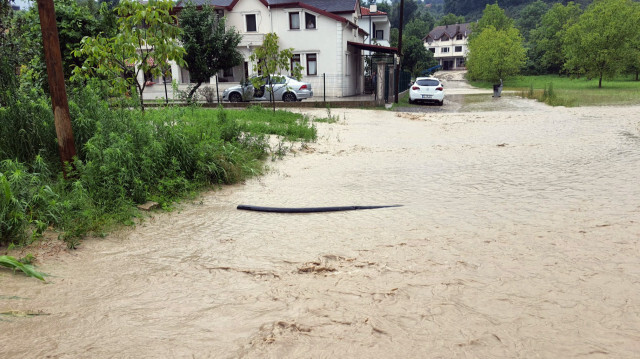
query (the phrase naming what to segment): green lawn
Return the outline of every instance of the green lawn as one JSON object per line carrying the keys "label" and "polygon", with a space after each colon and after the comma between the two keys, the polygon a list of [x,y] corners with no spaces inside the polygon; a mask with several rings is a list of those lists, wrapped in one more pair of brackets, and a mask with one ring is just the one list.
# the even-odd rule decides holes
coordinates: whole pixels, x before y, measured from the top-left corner
{"label": "green lawn", "polygon": [[[505,81],[504,90],[517,91],[525,97],[534,98],[549,104],[572,107],[581,106],[612,105],[621,105],[640,104],[640,81],[635,81],[635,77],[619,77],[615,79],[603,80],[602,88],[598,88],[598,79],[588,79],[584,78],[574,79],[552,75],[543,75],[539,76],[522,76]],[[492,84],[487,82],[471,81],[471,85],[478,87],[492,89]],[[551,83],[552,91],[548,91]]]}

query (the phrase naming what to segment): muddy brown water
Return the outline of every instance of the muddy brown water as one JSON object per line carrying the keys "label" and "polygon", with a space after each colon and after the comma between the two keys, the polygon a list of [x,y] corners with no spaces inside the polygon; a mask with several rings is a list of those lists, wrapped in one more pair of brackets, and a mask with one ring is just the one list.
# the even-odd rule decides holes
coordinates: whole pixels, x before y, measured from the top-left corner
{"label": "muddy brown water", "polygon": [[[384,111],[332,110],[341,120],[333,124],[318,124],[320,139],[273,164],[269,175],[213,191],[171,213],[156,213],[133,229],[85,241],[80,249],[40,263],[39,269],[51,275],[46,284],[4,271],[0,273],[0,312],[14,312],[0,316],[0,358],[360,358],[383,357],[418,358],[570,358],[587,357],[634,358],[640,353],[640,124],[640,107],[552,108],[526,100],[508,98],[494,111],[483,110],[448,113],[397,113]],[[278,214],[237,211],[237,204],[288,207],[350,205],[405,205],[397,208],[314,214]]]}

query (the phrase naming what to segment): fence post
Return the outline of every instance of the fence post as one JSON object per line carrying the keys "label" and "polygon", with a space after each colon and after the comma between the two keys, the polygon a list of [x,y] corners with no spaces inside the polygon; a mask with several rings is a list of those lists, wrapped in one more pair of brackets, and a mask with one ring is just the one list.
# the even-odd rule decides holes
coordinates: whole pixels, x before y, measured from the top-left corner
{"label": "fence post", "polygon": [[385,65],[382,61],[377,63],[376,80],[376,106],[383,106],[385,101],[384,90],[386,85],[385,82]]}
{"label": "fence post", "polygon": [[396,103],[397,85],[396,81],[397,77],[397,66],[393,66],[389,68],[389,88],[388,99],[388,103]]}
{"label": "fence post", "polygon": [[323,102],[326,103],[326,73],[323,73]]}

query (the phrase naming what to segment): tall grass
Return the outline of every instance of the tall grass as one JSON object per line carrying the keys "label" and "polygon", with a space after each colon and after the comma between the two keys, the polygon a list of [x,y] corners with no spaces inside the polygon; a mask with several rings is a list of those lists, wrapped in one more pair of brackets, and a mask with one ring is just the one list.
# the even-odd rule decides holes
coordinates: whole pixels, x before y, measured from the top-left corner
{"label": "tall grass", "polygon": [[[45,101],[36,96],[19,95],[14,105],[0,109],[0,120],[10,125],[3,126],[0,146],[0,243],[26,244],[40,236],[44,230],[53,225],[71,247],[77,246],[79,238],[89,233],[99,234],[114,223],[129,223],[136,214],[135,205],[150,200],[158,201],[166,209],[174,201],[213,184],[234,183],[261,172],[269,152],[268,135],[277,135],[284,139],[308,141],[316,139],[316,129],[304,116],[283,111],[274,112],[257,108],[240,111],[211,110],[194,107],[149,110],[144,113],[124,107],[111,109],[101,88],[92,85],[71,91],[70,109],[78,154],[70,181],[61,178],[51,112]],[[4,139],[12,132],[23,133],[24,140]],[[24,103],[23,109],[13,108]]]}

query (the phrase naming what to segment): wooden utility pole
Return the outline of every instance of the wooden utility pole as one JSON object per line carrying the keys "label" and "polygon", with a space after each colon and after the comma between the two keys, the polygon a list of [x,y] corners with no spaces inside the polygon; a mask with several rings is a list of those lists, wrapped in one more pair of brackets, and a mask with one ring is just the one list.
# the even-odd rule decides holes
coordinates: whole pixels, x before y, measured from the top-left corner
{"label": "wooden utility pole", "polygon": [[47,69],[49,86],[55,123],[59,152],[63,167],[63,172],[66,178],[67,174],[65,168],[67,163],[71,164],[76,153],[74,139],[72,130],[69,110],[64,78],[58,33],[53,0],[37,0],[43,40],[44,54]]}
{"label": "wooden utility pole", "polygon": [[399,87],[399,79],[402,60],[402,42],[404,15],[404,0],[400,0],[399,32],[398,45],[398,50],[399,62],[396,68],[395,74],[394,89],[394,95],[395,103],[398,103]]}

